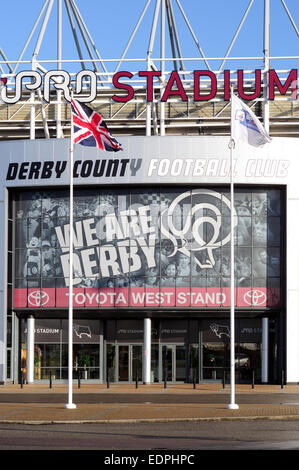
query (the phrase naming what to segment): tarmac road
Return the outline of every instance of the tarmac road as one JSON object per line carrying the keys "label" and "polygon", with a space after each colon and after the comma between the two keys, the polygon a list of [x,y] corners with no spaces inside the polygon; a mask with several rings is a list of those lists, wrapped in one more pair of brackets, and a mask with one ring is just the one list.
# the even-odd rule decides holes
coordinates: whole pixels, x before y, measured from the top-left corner
{"label": "tarmac road", "polygon": [[[181,455],[187,452],[195,455],[198,464],[203,456],[200,451],[247,450],[299,450],[299,421],[223,421],[221,422],[179,423],[96,424],[44,425],[33,426],[19,425],[0,425],[0,450],[96,450],[101,451],[99,464],[103,463],[103,459],[112,455],[117,455],[118,450],[123,452],[119,455],[129,456],[134,454],[128,451],[151,451],[152,455],[159,455],[165,451],[175,452]],[[215,463],[216,455],[210,453],[209,458]],[[146,459],[146,454],[143,452],[138,455],[140,459]],[[221,455],[220,461],[224,465],[226,456]]]}

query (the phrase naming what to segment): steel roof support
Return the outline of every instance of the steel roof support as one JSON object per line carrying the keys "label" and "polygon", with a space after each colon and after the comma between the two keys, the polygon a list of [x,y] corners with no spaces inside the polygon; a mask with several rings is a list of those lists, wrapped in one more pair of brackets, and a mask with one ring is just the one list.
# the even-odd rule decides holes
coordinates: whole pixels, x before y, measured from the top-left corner
{"label": "steel roof support", "polygon": [[[2,49],[0,47],[0,54],[2,57],[5,62],[6,60],[6,64],[11,74],[12,72],[13,74],[13,70],[10,64],[9,63],[7,58],[4,53]],[[4,71],[1,64],[0,65],[0,69],[3,74],[4,72]]]}
{"label": "steel roof support", "polygon": [[[163,92],[163,82],[165,82],[165,10],[167,14],[168,27],[173,59],[178,59],[180,62],[180,70],[184,71],[185,69],[182,58],[182,54],[180,44],[177,27],[176,26],[175,17],[173,9],[172,0],[156,0],[155,10],[154,11],[149,42],[147,53],[147,70],[158,70],[154,63],[152,63],[152,55],[154,43],[156,35],[157,25],[160,10],[161,12],[160,65],[161,72],[160,82],[162,83],[161,96]],[[120,59],[115,69],[115,74],[119,69],[120,65],[124,59],[130,45],[139,27],[151,0],[147,0],[145,5]],[[209,65],[202,50],[179,0],[176,0],[182,15],[193,38],[208,69],[211,70]],[[152,107],[150,103],[147,103],[146,108],[146,135],[151,136]],[[162,101],[160,104],[160,134],[165,136],[165,105]],[[174,69],[178,70],[177,60],[174,60]],[[72,2],[75,0],[68,0]]]}
{"label": "steel roof support", "polygon": [[218,73],[217,71],[217,75],[221,74],[222,70],[230,52],[237,38],[245,20],[251,8],[254,1],[255,0],[250,0],[250,1],[246,10],[237,29],[235,34],[231,42],[223,60],[220,67]]}
{"label": "steel roof support", "polygon": [[281,1],[288,16],[293,26],[298,37],[299,37],[299,32],[297,27],[290,13],[284,0],[281,0]]}
{"label": "steel roof support", "polygon": [[140,16],[132,33],[127,44],[119,61],[115,69],[114,73],[116,73],[118,71],[121,64],[124,58],[133,39],[140,25],[146,11],[151,1],[152,0],[147,0],[147,2]]}
{"label": "steel roof support", "polygon": [[73,35],[78,53],[79,58],[81,61],[81,66],[84,71],[86,69],[85,64],[83,60],[83,57],[79,42],[77,33],[74,22],[72,17],[68,0],[64,0],[65,5],[69,19]]}
{"label": "steel roof support", "polygon": [[270,59],[269,61],[270,53],[270,0],[264,0],[264,68],[263,87],[264,85],[263,94],[264,99],[263,108],[263,123],[266,130],[269,134],[269,126],[270,128],[269,121],[270,111],[268,97],[268,74],[270,66]]}
{"label": "steel roof support", "polygon": [[186,15],[181,5],[179,0],[176,0],[177,3],[182,14],[187,25],[195,43],[209,71],[211,69],[207,61],[199,43],[188,20]]}
{"label": "steel roof support", "polygon": [[92,62],[94,67],[94,71],[95,71],[98,73],[100,73],[100,71],[97,65],[97,62],[95,62],[95,58],[92,53],[91,49],[88,43],[87,39],[85,35],[84,30],[80,22],[80,19],[78,14],[75,8],[75,5],[73,1],[72,0],[68,0],[71,7],[76,20],[78,26],[80,30],[81,34],[90,58]]}
{"label": "steel roof support", "polygon": [[[169,2],[170,1],[166,0],[166,7],[168,22],[169,33],[171,45],[173,59],[174,58],[176,57],[176,53],[174,39],[174,35],[172,17],[171,19]],[[177,71],[178,71],[177,62],[175,59],[173,62],[174,69]]]}
{"label": "steel roof support", "polygon": [[42,117],[43,125],[45,134],[45,138],[49,140],[50,136],[47,119],[46,118],[45,108],[43,104],[43,100],[41,91],[40,88],[37,92],[40,103],[40,109]]}
{"label": "steel roof support", "polygon": [[33,27],[29,35],[22,51],[21,52],[20,56],[19,56],[12,72],[12,74],[15,74],[20,62],[22,59],[24,54],[33,35],[38,24],[47,5],[50,0],[45,0],[45,2],[42,8],[36,21],[35,22]]}
{"label": "steel roof support", "polygon": [[[182,58],[182,54],[176,25],[172,4],[172,0],[166,0],[166,5],[168,17],[168,22],[169,26],[170,38],[171,36],[171,30],[173,30],[176,45],[178,53],[178,58]],[[184,65],[182,60],[180,60],[181,67],[180,70],[183,71],[185,70]],[[174,61],[175,65],[175,70],[177,70],[177,61]],[[173,50],[173,57],[176,57],[176,55]]]}
{"label": "steel roof support", "polygon": [[[47,15],[49,15],[52,7],[49,3],[50,0],[45,0],[43,5],[31,31],[23,48],[15,64],[13,69],[7,61],[7,65],[12,75],[14,75],[21,61],[31,39],[38,25],[46,7],[48,6]],[[30,100],[32,103],[30,110],[30,138],[33,139],[35,138],[35,114],[34,95],[34,91],[31,94]],[[35,70],[36,66],[35,59],[39,49],[39,45],[37,44],[33,55],[32,62],[32,70]],[[46,137],[49,133],[48,130],[46,125],[45,131]],[[47,22],[44,18],[44,24],[46,28]],[[43,27],[40,33],[40,37],[42,33]],[[51,1],[53,5],[53,0],[51,0]],[[7,60],[6,58],[3,60]],[[41,105],[42,107],[42,100]]]}
{"label": "steel roof support", "polygon": [[[152,66],[151,58],[152,54],[154,41],[155,37],[158,18],[160,6],[161,4],[161,0],[156,0],[155,12],[154,13],[150,37],[147,54],[147,64],[148,71],[151,70]],[[156,124],[156,120],[154,119],[155,115],[151,115],[153,110],[155,113],[155,109],[151,106],[151,103],[147,103],[147,107],[146,130],[146,135],[149,136],[151,135],[151,117],[153,117],[154,134],[156,134],[155,126]],[[153,102],[153,106],[155,106],[155,102]]]}
{"label": "steel roof support", "polygon": [[[161,69],[161,74],[162,84],[160,92],[160,97],[162,98],[164,90],[165,78],[165,0],[161,0],[161,35],[160,39],[161,45],[161,61],[160,65]],[[165,135],[165,103],[161,98],[160,105],[160,135],[163,136]]]}
{"label": "steel roof support", "polygon": [[[70,6],[89,54],[91,60],[94,66],[94,70],[100,74],[95,57],[93,55],[88,40],[88,38],[108,78],[108,72],[99,54],[88,30],[74,0],[64,0],[72,32],[82,66],[85,69],[82,53],[79,42],[73,19],[71,15]],[[37,61],[37,57],[40,50],[51,13],[53,8],[54,0],[45,0],[43,5],[18,59],[13,69],[7,61],[10,72],[14,75],[18,67],[37,27],[46,9],[46,11],[38,37],[35,46],[32,58],[32,70],[36,70],[36,68],[41,68]],[[57,70],[62,70],[62,0],[57,0]],[[63,138],[62,119],[62,91],[57,89],[56,126],[56,138]],[[32,92],[29,100],[31,104],[30,111],[30,138],[35,139],[35,92]],[[46,139],[50,137],[46,116],[40,90],[38,96],[41,107],[41,111],[45,132]],[[5,61],[6,59],[0,49],[0,53]],[[47,71],[43,67],[43,72]]]}
{"label": "steel roof support", "polygon": [[[46,29],[53,6],[54,0],[50,0],[48,6],[42,25],[36,44],[32,58],[32,70],[36,70],[36,59],[39,52]],[[30,109],[30,139],[35,139],[35,103],[34,105],[35,99],[35,93],[36,92],[32,91],[30,97],[31,106]],[[42,16],[40,14],[39,18]],[[46,4],[43,5],[46,6]]]}
{"label": "steel roof support", "polygon": [[156,5],[154,14],[153,19],[152,25],[151,32],[148,49],[147,56],[148,61],[151,60],[151,56],[153,51],[153,46],[155,38],[156,31],[158,18],[159,14],[159,10],[161,5],[161,0],[156,0]]}
{"label": "steel roof support", "polygon": [[77,6],[74,0],[68,0],[71,6],[77,22],[79,28],[87,49],[92,60],[94,65],[94,70],[100,73],[98,67],[87,40],[85,34],[85,32],[90,42],[93,47],[97,57],[104,71],[107,75],[108,77],[108,72],[102,60],[93,40],[88,30]]}
{"label": "steel roof support", "polygon": [[[58,0],[57,3],[57,70],[62,70],[62,0]],[[57,97],[56,118],[56,138],[63,138],[63,135],[61,123],[62,96],[62,91],[57,89],[56,93]]]}

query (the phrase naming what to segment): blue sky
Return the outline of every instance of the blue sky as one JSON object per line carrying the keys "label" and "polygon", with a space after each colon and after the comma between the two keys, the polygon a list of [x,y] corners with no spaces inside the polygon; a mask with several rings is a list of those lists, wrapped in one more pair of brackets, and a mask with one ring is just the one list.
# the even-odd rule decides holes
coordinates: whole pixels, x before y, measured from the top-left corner
{"label": "blue sky", "polygon": [[[146,0],[76,0],[77,5],[100,54],[103,59],[120,57],[146,3]],[[234,35],[250,0],[180,0],[201,47],[207,57],[223,57]],[[1,14],[0,46],[8,58],[12,60],[18,57],[24,45],[45,0],[11,0],[2,5]],[[284,56],[299,55],[299,40],[280,0],[271,0],[271,55]],[[255,0],[230,55],[235,56],[263,56],[263,0]],[[154,8],[156,0],[152,0],[126,56],[130,58],[146,58]],[[173,0],[174,10],[182,51],[183,57],[198,57],[199,53],[175,1]],[[57,0],[55,0],[47,31],[39,55],[39,59],[56,59],[56,20]],[[63,3],[64,24],[63,29],[63,59],[74,59],[78,57],[72,40],[66,11]],[[299,30],[299,0],[285,0],[288,7]],[[226,63],[226,68],[254,68],[263,64],[244,61],[236,62],[231,61]],[[287,60],[282,63],[272,62],[274,68],[282,67],[286,69],[298,67],[298,61]],[[24,59],[30,59],[37,39],[38,27],[31,41]],[[160,57],[158,33],[152,57]],[[129,70],[146,68],[131,64],[124,64],[122,69]],[[214,71],[221,64],[217,62],[211,62],[211,67]],[[205,68],[203,62],[191,65],[197,68]],[[107,65],[109,71],[114,71],[114,63]],[[85,47],[82,44],[83,56],[88,57]],[[64,63],[63,69],[68,69]],[[168,56],[170,56],[168,43]]]}

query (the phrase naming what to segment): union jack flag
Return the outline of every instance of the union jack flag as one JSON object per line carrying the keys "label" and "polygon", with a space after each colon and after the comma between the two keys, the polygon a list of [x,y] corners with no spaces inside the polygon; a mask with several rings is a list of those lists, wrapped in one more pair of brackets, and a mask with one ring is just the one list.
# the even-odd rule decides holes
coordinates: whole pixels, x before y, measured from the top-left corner
{"label": "union jack flag", "polygon": [[72,98],[71,101],[74,135],[74,143],[86,146],[98,147],[100,149],[106,151],[117,151],[122,150],[121,145],[116,139],[112,137],[108,130],[106,123],[99,114],[85,104],[77,101]]}

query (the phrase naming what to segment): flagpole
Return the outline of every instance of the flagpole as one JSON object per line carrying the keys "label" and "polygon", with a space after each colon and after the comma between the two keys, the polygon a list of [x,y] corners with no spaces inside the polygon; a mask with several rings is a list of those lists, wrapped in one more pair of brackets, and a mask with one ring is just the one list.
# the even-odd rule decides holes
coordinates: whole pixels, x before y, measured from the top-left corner
{"label": "flagpole", "polygon": [[[65,408],[70,409],[74,409],[77,407],[73,402],[72,394],[73,378],[73,159],[74,151],[73,118],[73,114],[71,111],[71,139],[69,165],[70,181],[70,196],[69,219],[69,290],[69,301],[68,324],[68,402],[65,406]],[[71,99],[73,96],[73,92],[71,88]]]}
{"label": "flagpole", "polygon": [[230,402],[227,406],[228,409],[239,409],[239,406],[235,402],[235,291],[234,268],[234,198],[234,191],[233,158],[233,151],[235,147],[234,132],[234,128],[233,124],[234,120],[232,99],[233,93],[233,86],[231,86],[231,133],[229,145],[230,151],[230,182],[231,204],[230,212],[231,212],[230,222],[231,244],[231,264],[230,269],[231,273],[230,298],[230,381],[231,385],[230,396]]}

